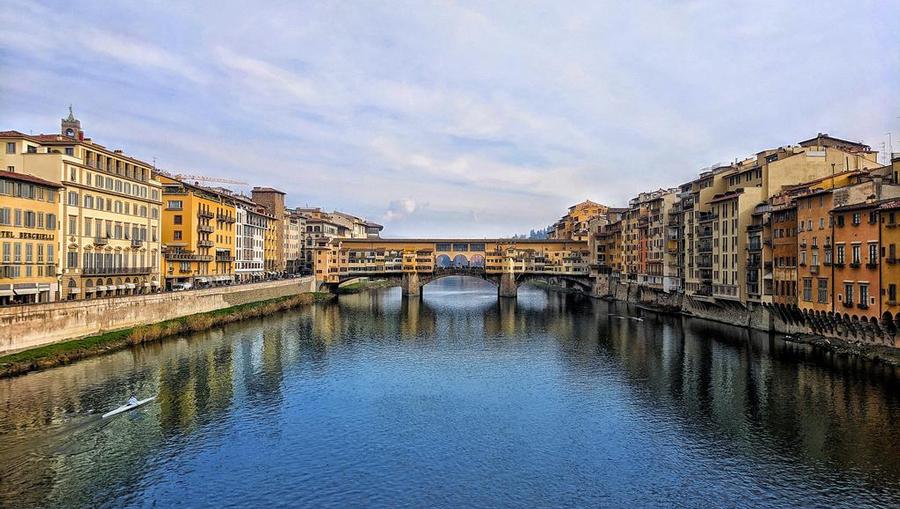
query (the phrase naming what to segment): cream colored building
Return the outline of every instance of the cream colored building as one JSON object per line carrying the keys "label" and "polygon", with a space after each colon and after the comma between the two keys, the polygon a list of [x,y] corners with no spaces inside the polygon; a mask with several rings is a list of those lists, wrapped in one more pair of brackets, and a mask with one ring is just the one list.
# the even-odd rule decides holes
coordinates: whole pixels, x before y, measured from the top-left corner
{"label": "cream colored building", "polygon": [[68,299],[94,298],[151,292],[160,286],[161,197],[160,184],[155,177],[152,165],[126,155],[120,150],[111,150],[88,139],[70,109],[69,116],[62,121],[60,134],[27,135],[17,131],[0,132],[0,141],[4,149],[0,157],[0,166],[10,171],[32,174],[42,179],[62,185],[58,214],[60,227],[57,252],[60,260],[58,275],[60,289],[64,288]]}
{"label": "cream colored building", "polygon": [[286,209],[282,226],[284,230],[283,234],[285,267],[285,271],[290,274],[299,273],[302,267],[302,243],[305,231],[305,220],[303,216],[290,209]]}

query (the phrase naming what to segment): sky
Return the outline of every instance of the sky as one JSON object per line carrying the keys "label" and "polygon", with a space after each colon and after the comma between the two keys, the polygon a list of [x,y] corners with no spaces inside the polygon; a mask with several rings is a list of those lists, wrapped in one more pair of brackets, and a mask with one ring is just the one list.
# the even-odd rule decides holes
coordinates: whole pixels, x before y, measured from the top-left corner
{"label": "sky", "polygon": [[586,199],[621,207],[640,191],[671,187],[691,180],[702,168],[813,137],[819,132],[866,143],[880,151],[890,132],[900,153],[900,1],[793,2],[644,1],[336,2],[40,2],[4,0],[0,9],[0,129],[52,134],[71,103],[88,137],[168,170],[241,180],[286,191],[288,206],[319,206],[353,213],[385,224],[384,236],[507,236],[552,224],[571,205]]}

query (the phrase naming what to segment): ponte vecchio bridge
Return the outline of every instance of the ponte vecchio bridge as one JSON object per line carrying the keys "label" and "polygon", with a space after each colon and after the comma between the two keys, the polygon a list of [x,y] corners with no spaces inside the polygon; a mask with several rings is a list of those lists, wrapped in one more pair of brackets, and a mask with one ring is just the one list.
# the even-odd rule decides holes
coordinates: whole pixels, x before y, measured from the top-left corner
{"label": "ponte vecchio bridge", "polygon": [[473,276],[496,283],[500,297],[515,297],[519,284],[533,280],[541,280],[567,286],[577,286],[590,290],[592,283],[588,262],[589,255],[587,242],[566,240],[488,239],[335,239],[328,245],[317,248],[314,267],[316,278],[325,285],[333,286],[362,277],[400,280],[404,296],[419,296],[424,285],[439,278],[457,275]]}

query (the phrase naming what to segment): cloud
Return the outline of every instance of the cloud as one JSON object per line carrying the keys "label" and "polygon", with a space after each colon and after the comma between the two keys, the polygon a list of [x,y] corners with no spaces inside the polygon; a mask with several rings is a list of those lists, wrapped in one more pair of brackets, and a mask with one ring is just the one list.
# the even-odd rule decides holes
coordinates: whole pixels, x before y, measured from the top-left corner
{"label": "cloud", "polygon": [[[55,131],[68,103],[73,103],[88,134],[99,142],[178,170],[234,178],[286,190],[289,203],[316,205],[386,220],[385,235],[505,235],[552,223],[570,204],[588,198],[611,205],[623,205],[639,191],[682,184],[709,164],[804,139],[820,131],[867,142],[879,149],[887,131],[900,132],[895,113],[884,106],[900,102],[900,57],[894,39],[900,28],[900,4],[893,1],[858,5],[827,1],[805,11],[775,0],[725,6],[717,2],[583,2],[548,4],[522,10],[515,2],[374,3],[298,2],[269,7],[222,1],[197,4],[9,1],[0,5],[0,70],[11,79],[0,80],[0,128],[39,132]],[[836,38],[821,26],[839,26],[854,37]]]}
{"label": "cloud", "polygon": [[403,199],[391,201],[387,209],[382,217],[383,221],[388,222],[394,222],[403,220],[415,213],[418,208],[416,201],[411,198],[405,198]]}

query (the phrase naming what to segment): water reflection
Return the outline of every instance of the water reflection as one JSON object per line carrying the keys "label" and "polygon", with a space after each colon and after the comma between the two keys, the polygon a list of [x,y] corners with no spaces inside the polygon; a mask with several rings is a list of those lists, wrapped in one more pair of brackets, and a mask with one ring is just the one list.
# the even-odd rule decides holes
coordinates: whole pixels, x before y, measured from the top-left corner
{"label": "water reflection", "polygon": [[[170,504],[217,506],[230,503],[304,503],[312,505],[402,505],[402,501],[439,504],[536,505],[552,501],[579,504],[604,500],[613,505],[687,504],[702,496],[713,505],[819,504],[857,506],[900,505],[900,383],[895,369],[715,323],[668,317],[578,296],[522,288],[519,299],[497,299],[495,287],[474,279],[448,278],[427,286],[421,299],[401,299],[399,288],[341,297],[336,301],[0,382],[0,507]],[[158,401],[140,412],[104,422],[97,416],[133,393],[158,396]],[[192,482],[213,492],[203,501],[177,498]],[[286,476],[304,493],[287,492],[272,479]]]}

